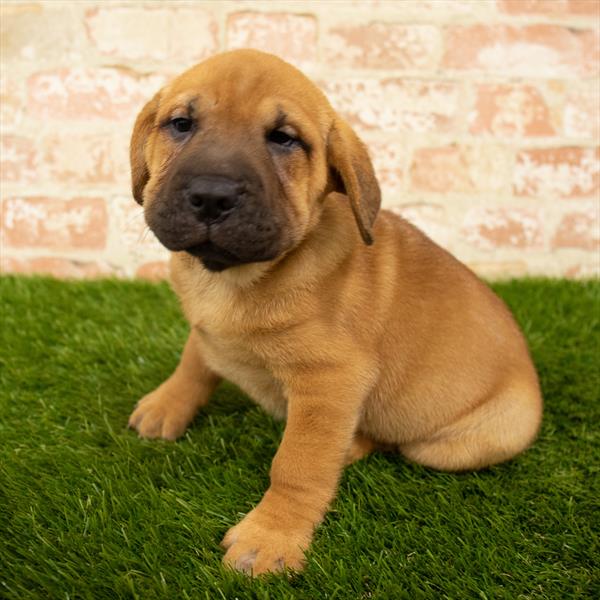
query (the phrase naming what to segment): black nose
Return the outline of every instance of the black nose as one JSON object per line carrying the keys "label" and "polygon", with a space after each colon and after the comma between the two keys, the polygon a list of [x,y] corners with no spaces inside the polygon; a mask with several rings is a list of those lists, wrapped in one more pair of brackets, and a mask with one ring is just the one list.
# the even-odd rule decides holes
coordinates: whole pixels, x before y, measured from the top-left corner
{"label": "black nose", "polygon": [[244,189],[243,184],[224,177],[208,176],[198,176],[191,181],[185,192],[195,214],[200,221],[207,223],[220,221],[226,218],[235,208]]}

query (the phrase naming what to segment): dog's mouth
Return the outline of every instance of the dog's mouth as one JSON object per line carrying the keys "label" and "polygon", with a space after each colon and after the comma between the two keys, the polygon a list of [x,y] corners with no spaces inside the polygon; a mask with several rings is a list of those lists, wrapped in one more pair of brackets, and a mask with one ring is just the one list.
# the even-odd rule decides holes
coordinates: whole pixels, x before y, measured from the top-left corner
{"label": "dog's mouth", "polygon": [[185,252],[199,259],[208,271],[219,272],[236,265],[242,264],[244,261],[231,252],[217,245],[211,241],[205,241],[205,242],[185,248]]}

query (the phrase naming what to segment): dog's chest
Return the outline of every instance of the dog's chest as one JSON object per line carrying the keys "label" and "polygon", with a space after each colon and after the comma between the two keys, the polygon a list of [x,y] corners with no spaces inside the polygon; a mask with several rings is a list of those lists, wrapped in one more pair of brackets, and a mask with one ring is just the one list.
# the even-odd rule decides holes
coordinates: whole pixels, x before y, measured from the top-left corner
{"label": "dog's chest", "polygon": [[197,327],[202,351],[206,363],[212,370],[239,387],[268,412],[277,418],[285,418],[287,410],[287,404],[281,384],[274,378],[263,359],[237,339],[208,333],[207,331]]}
{"label": "dog's chest", "polygon": [[173,285],[181,300],[184,312],[191,325],[197,332],[202,355],[208,366],[216,373],[239,387],[268,412],[278,418],[286,418],[287,404],[281,384],[274,376],[269,366],[277,352],[277,347],[268,342],[270,335],[263,335],[275,324],[279,325],[288,313],[278,314],[282,311],[251,302],[242,295],[233,293],[226,285],[215,285],[205,280],[206,274],[201,271],[185,269],[185,264],[174,263]]}

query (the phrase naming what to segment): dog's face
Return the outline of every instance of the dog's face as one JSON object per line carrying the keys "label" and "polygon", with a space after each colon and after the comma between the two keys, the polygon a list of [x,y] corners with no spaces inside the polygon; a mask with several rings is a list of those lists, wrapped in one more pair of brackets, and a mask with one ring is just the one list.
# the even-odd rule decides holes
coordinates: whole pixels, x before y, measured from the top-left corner
{"label": "dog's face", "polygon": [[136,121],[131,143],[133,195],[144,206],[146,222],[162,244],[172,251],[185,251],[198,257],[208,270],[217,271],[236,265],[275,259],[296,246],[319,221],[321,201],[331,191],[346,192],[365,243],[371,243],[370,231],[380,203],[379,189],[365,148],[346,124],[336,116],[325,97],[302,73],[276,57],[255,51],[243,50],[218,55],[187,71],[156,95],[143,109]]}

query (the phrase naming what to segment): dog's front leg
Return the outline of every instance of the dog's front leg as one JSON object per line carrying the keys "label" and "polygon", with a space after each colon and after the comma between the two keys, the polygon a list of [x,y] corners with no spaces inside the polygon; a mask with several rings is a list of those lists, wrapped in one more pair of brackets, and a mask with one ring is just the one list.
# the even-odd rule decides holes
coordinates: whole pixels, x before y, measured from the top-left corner
{"label": "dog's front leg", "polygon": [[200,407],[206,404],[220,380],[206,365],[201,354],[196,333],[192,328],[181,357],[180,362],[172,375],[155,390],[142,398],[138,403],[129,420],[129,426],[136,429],[142,438],[161,438],[173,440],[182,435]]}
{"label": "dog's front leg", "polygon": [[285,568],[300,570],[304,561],[304,551],[308,548],[315,528],[323,518],[336,490],[357,423],[362,396],[359,385],[344,384],[348,374],[336,371],[314,377],[298,376],[294,378],[297,387],[288,390],[288,418],[282,442],[273,461],[271,471],[271,485],[261,501],[240,523],[229,530],[222,543],[227,550],[223,562],[237,569],[256,575]]}

